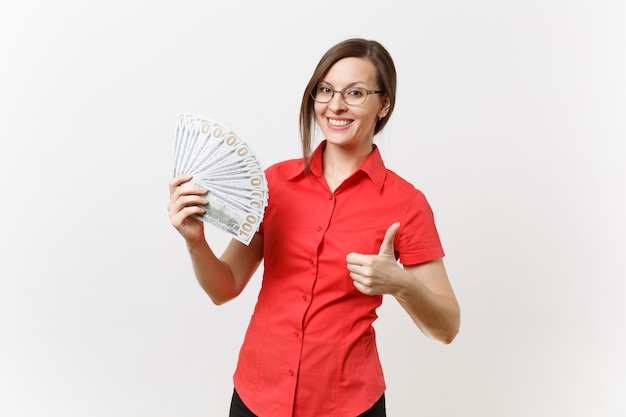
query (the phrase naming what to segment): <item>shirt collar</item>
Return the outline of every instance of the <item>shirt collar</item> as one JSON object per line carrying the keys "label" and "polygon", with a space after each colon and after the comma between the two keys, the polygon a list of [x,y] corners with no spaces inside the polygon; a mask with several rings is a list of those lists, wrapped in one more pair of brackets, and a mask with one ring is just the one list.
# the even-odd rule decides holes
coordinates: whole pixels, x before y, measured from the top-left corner
{"label": "shirt collar", "polygon": [[[374,143],[373,150],[356,172],[363,172],[369,177],[379,191],[381,191],[383,186],[386,175],[386,169],[378,148]],[[310,160],[310,167],[312,174],[318,177],[318,178],[322,176],[322,157],[326,144],[326,140],[323,140],[318,146],[311,155]],[[288,178],[290,180],[294,180],[301,175],[304,175],[304,164],[297,166]]]}

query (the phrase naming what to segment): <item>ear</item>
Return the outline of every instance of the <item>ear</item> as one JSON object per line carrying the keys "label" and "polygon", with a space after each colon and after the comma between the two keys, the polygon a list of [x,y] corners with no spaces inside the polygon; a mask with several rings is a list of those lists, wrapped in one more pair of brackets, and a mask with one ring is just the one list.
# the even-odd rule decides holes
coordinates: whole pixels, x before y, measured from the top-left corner
{"label": "ear", "polygon": [[386,116],[388,114],[390,106],[390,101],[389,96],[385,95],[380,109],[378,113],[378,119],[380,120]]}

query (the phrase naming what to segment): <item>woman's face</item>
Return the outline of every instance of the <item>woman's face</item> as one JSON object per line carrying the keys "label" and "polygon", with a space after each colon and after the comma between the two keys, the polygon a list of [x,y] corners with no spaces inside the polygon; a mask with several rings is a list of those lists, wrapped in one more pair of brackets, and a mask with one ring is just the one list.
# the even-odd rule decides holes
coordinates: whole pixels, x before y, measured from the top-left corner
{"label": "woman's face", "polygon": [[[340,92],[335,92],[330,102],[326,103],[315,102],[314,107],[317,121],[328,143],[343,146],[371,148],[374,130],[377,120],[386,115],[389,107],[389,101],[384,94],[369,94],[361,105],[348,105],[342,98]],[[323,86],[336,91],[341,91],[353,87],[359,87],[369,91],[378,90],[382,87],[376,84],[376,70],[374,65],[369,59],[349,57],[336,62],[319,82],[318,87]]]}

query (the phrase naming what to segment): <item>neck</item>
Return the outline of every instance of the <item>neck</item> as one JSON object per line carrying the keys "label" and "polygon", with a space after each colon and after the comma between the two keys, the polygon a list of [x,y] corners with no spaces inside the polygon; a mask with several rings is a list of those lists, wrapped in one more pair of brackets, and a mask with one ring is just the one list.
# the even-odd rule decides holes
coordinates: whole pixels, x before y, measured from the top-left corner
{"label": "neck", "polygon": [[373,149],[372,143],[366,144],[358,148],[347,148],[330,144],[327,143],[323,156],[323,174],[332,191],[358,169],[367,158]]}

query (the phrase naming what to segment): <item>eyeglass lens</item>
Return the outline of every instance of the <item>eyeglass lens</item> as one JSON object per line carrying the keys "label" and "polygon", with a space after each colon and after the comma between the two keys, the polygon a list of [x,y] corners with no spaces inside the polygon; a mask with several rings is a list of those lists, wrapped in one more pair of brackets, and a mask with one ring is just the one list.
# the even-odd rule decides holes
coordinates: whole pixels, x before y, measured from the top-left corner
{"label": "eyeglass lens", "polygon": [[335,93],[339,93],[346,104],[353,105],[359,105],[363,103],[367,97],[368,93],[366,89],[358,87],[352,87],[339,91],[334,90],[330,87],[324,85],[320,85],[313,91],[313,99],[318,102],[323,103],[329,102],[333,97]]}

